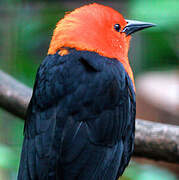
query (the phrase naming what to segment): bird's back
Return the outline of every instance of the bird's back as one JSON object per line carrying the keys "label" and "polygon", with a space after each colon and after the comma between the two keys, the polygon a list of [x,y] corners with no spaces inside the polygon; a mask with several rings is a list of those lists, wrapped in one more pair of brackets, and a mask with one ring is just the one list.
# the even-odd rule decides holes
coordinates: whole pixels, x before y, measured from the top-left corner
{"label": "bird's back", "polygon": [[58,179],[71,180],[75,179],[82,180],[86,179],[95,180],[99,179],[110,180],[115,180],[118,176],[122,174],[130,159],[133,150],[134,140],[135,102],[135,96],[132,83],[123,66],[119,61],[101,56],[94,52],[82,51],[78,51],[74,49],[69,49],[69,55],[62,56],[57,52],[56,54],[47,56],[41,65],[38,71],[31,101],[28,109],[25,127],[25,135],[18,178],[18,180],[26,180],[30,179],[35,180]]}

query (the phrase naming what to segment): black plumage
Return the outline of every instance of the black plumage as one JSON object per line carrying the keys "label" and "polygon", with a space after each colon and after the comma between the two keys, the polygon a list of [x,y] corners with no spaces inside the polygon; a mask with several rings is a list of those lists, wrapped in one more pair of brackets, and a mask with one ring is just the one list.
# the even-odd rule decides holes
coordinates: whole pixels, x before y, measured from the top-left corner
{"label": "black plumage", "polygon": [[135,115],[136,108],[134,88],[132,83],[122,64],[117,60],[101,56],[95,52],[83,51],[78,51],[74,49],[69,49],[69,54],[62,56],[57,53],[53,55],[48,55],[39,67],[37,74],[32,97],[28,108],[24,131],[24,139],[18,178],[18,180],[107,180],[115,180],[121,175],[128,164],[134,147]]}

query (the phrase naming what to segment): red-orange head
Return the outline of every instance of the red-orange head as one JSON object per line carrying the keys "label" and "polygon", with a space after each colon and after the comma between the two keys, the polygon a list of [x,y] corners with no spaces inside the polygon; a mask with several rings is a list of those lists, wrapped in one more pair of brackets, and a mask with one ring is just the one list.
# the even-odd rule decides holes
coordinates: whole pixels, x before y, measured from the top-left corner
{"label": "red-orange head", "polygon": [[109,7],[102,5],[94,3],[95,4],[86,5],[82,7],[76,9],[70,13],[66,14],[65,17],[58,22],[53,34],[53,35],[48,52],[48,54],[53,54],[57,52],[57,50],[64,49],[64,47],[76,48],[78,50],[84,50],[96,52],[101,55],[111,58],[115,58],[121,62],[134,83],[133,75],[129,64],[128,57],[128,52],[130,40],[130,34],[140,29],[147,27],[151,27],[153,24],[142,23],[135,21],[126,21],[120,13]]}

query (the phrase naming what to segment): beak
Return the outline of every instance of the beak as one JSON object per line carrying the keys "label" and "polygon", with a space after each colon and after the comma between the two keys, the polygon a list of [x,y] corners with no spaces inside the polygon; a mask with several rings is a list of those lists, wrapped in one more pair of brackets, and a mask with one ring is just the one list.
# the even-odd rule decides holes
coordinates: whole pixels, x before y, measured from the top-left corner
{"label": "beak", "polygon": [[156,26],[156,24],[146,22],[142,22],[133,20],[126,20],[128,24],[125,26],[122,32],[125,32],[127,36],[133,33],[143,29],[151,27]]}

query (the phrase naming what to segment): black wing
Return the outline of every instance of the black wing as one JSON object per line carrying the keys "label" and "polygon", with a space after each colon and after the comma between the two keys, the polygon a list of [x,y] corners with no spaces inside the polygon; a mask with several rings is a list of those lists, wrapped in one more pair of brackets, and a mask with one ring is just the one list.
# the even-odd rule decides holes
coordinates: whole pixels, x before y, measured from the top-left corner
{"label": "black wing", "polygon": [[35,84],[32,98],[28,109],[27,120],[25,126],[25,134],[18,179],[39,179],[43,180],[48,179],[91,179],[108,179],[112,180],[117,178],[117,176],[121,175],[128,163],[133,150],[134,138],[135,108],[135,96],[131,82],[121,63],[114,59],[106,58],[92,52],[70,50],[70,54],[62,57],[58,54],[47,56],[38,71]]}

